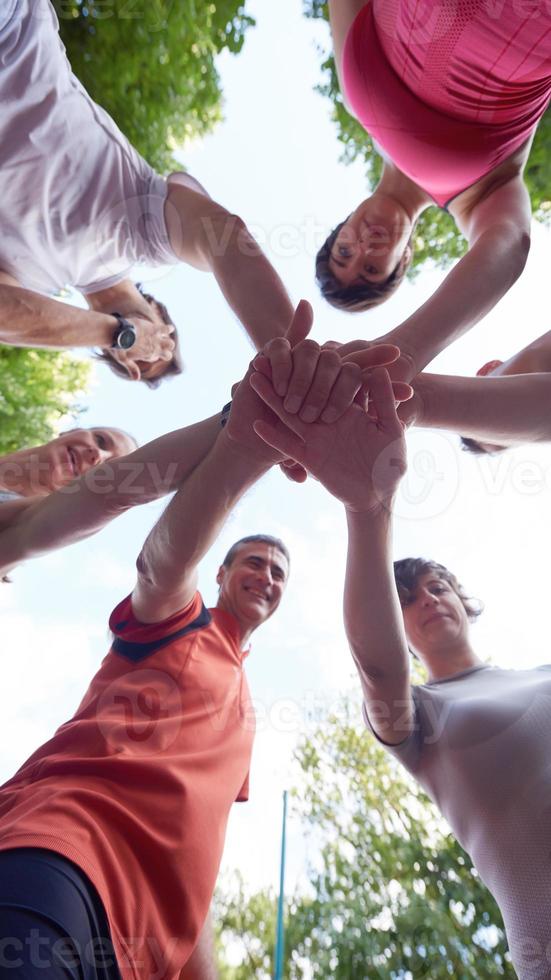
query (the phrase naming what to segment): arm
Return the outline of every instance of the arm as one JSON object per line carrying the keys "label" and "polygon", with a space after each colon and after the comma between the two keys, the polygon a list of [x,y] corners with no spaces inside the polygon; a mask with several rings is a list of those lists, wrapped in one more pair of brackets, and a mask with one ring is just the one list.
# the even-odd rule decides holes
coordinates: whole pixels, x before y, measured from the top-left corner
{"label": "arm", "polygon": [[375,417],[369,416],[355,404],[335,424],[305,423],[285,411],[283,402],[264,375],[254,374],[250,383],[279,418],[279,424],[255,423],[255,429],[269,445],[297,461],[322,482],[325,487],[345,505],[348,524],[349,546],[344,603],[345,625],[353,657],[359,673],[371,723],[383,741],[393,745],[403,741],[413,728],[413,703],[409,687],[409,669],[408,652],[393,574],[391,555],[391,514],[393,498],[406,466],[404,433],[396,414],[392,385],[387,372],[379,368],[370,373],[370,396]]}
{"label": "arm", "polygon": [[216,965],[213,931],[210,912],[197,944],[190,958],[185,965],[180,974],[179,980],[218,980],[219,975]]}
{"label": "arm", "polygon": [[[218,535],[229,514],[242,495],[267,472],[273,461],[281,461],[271,453],[256,453],[232,438],[227,427],[220,432],[212,449],[174,497],[147,538],[137,561],[138,579],[132,598],[133,611],[140,622],[160,622],[188,604],[196,590],[198,565]],[[240,393],[238,388],[232,407],[232,413],[239,413]],[[243,396],[248,385],[248,374],[240,386]]]}
{"label": "arm", "polygon": [[148,502],[174,490],[183,483],[212,447],[220,430],[220,419],[218,415],[199,423],[162,436],[131,454],[95,467],[67,486],[47,496],[0,504],[0,573],[5,574],[18,563],[76,542],[97,532],[118,515],[133,506]]}
{"label": "arm", "polygon": [[112,342],[117,322],[113,316],[81,309],[58,301],[21,287],[0,283],[0,343],[12,346],[57,349],[80,347],[109,348]]}
{"label": "arm", "polygon": [[360,679],[367,710],[372,727],[380,738],[387,744],[396,744],[404,740],[412,730],[413,716],[413,705],[410,688],[409,656],[401,611],[395,586],[391,553],[392,545],[392,516],[390,510],[385,507],[369,511],[347,510],[348,548],[344,596],[344,624],[350,648]]}
{"label": "arm", "polygon": [[529,250],[530,201],[522,179],[519,175],[500,187],[476,205],[471,214],[461,220],[460,227],[469,237],[470,249],[452,269],[436,292],[411,316],[380,340],[396,344],[412,363],[412,371],[401,379],[408,381],[428,364],[443,350],[484,317],[510,288],[523,271]]}
{"label": "arm", "polygon": [[551,442],[551,374],[541,373],[503,377],[471,378],[422,374],[415,378],[413,404],[405,403],[400,409],[400,416],[408,423],[451,430],[468,437],[501,445],[511,445],[524,442]]}
{"label": "arm", "polygon": [[167,227],[172,248],[178,257],[196,268],[213,273],[227,302],[248,333],[258,350],[273,338],[284,336],[293,315],[293,308],[283,283],[242,220],[197,190],[170,182],[165,211]]}

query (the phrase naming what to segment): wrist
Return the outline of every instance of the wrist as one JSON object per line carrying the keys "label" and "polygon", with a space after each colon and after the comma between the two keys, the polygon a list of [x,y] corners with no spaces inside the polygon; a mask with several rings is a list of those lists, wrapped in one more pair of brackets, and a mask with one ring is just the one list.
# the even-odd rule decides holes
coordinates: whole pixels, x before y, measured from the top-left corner
{"label": "wrist", "polygon": [[94,327],[93,336],[89,345],[91,347],[98,347],[104,350],[112,348],[113,342],[119,327],[119,322],[117,318],[110,314],[94,313]]}
{"label": "wrist", "polygon": [[229,426],[225,426],[221,430],[216,441],[216,447],[227,456],[232,465],[246,466],[257,475],[261,475],[266,472],[279,460],[274,459],[274,454],[259,440],[258,448],[244,443],[234,437]]}
{"label": "wrist", "polygon": [[391,521],[395,497],[395,492],[383,498],[371,499],[355,502],[349,502],[345,504],[345,513],[349,522],[370,522],[376,524]]}

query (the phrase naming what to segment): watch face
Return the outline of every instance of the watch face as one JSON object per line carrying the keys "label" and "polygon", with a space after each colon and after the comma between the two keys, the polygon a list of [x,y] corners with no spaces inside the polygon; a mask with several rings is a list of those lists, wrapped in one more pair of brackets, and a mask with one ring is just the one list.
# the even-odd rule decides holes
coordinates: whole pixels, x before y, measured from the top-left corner
{"label": "watch face", "polygon": [[119,348],[126,350],[130,349],[135,343],[136,335],[134,328],[130,326],[122,329],[119,334],[118,339],[118,344]]}

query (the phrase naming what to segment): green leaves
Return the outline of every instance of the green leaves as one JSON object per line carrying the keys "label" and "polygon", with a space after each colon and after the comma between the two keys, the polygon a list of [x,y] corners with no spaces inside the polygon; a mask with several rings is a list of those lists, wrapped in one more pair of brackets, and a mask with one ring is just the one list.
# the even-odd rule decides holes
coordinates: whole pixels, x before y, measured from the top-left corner
{"label": "green leaves", "polygon": [[[309,832],[322,849],[310,870],[308,890],[295,895],[287,902],[286,973],[287,980],[301,980],[305,976],[327,980],[392,980],[409,976],[434,980],[485,980],[516,976],[506,956],[506,943],[499,910],[465,854],[421,789],[371,736],[356,724],[357,708],[345,702],[339,714],[328,718],[318,730],[302,740],[296,755],[300,773],[294,796],[294,815],[301,818],[305,839]],[[237,896],[219,895],[216,914],[223,948],[237,944],[242,950],[242,965],[223,968],[223,980],[268,980],[273,959],[276,899],[268,890],[249,896],[241,879]]]}
{"label": "green leaves", "polygon": [[187,140],[206,134],[221,117],[222,92],[215,64],[216,57],[223,49],[235,54],[241,50],[247,29],[255,22],[244,13],[244,0],[217,0],[211,3],[194,0],[54,0],[60,23],[61,35],[74,71],[93,98],[110,113],[127,137],[152,166],[162,172],[182,168],[173,159],[173,150]]}
{"label": "green leaves", "polygon": [[[343,146],[341,160],[347,165],[358,159],[364,163],[368,189],[372,188],[380,177],[381,161],[374,149],[371,139],[358,122],[348,114],[342,100],[333,57],[320,50],[322,80],[317,90],[330,101],[332,118],[336,126],[337,138]],[[452,218],[444,210],[434,207],[423,213],[415,231],[415,250],[413,262],[408,274],[413,279],[424,264],[430,259],[437,267],[446,268],[466,251],[467,243],[458,231]],[[547,110],[538,128],[525,172],[525,179],[531,197],[533,213],[538,220],[548,220],[551,216],[551,110]],[[307,18],[328,20],[327,4],[318,0],[303,0],[304,13]]]}
{"label": "green leaves", "polygon": [[65,354],[51,351],[22,349],[0,346],[0,455],[15,451],[25,446],[35,445],[48,441],[57,433],[57,422],[70,411],[74,411],[73,400],[85,390],[91,367],[85,362],[76,360]]}

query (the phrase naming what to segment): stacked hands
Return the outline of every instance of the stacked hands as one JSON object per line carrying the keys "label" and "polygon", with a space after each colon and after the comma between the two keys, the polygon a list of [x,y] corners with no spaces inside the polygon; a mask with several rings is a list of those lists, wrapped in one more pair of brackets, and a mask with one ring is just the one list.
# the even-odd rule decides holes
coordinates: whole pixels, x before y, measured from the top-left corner
{"label": "stacked hands", "polygon": [[338,348],[333,344],[322,347],[308,337],[314,318],[310,305],[303,300],[298,306],[286,337],[272,340],[252,362],[244,379],[234,390],[231,414],[225,432],[230,440],[252,451],[268,465],[281,464],[286,475],[297,482],[303,482],[309,472],[350,510],[370,510],[391,505],[393,495],[406,469],[404,426],[397,413],[397,404],[411,399],[414,392],[408,383],[391,380],[388,368],[400,360],[400,349],[390,344],[361,345],[357,350],[354,344]]}

